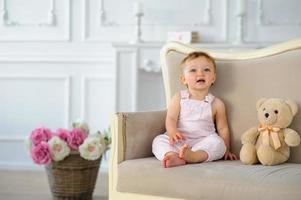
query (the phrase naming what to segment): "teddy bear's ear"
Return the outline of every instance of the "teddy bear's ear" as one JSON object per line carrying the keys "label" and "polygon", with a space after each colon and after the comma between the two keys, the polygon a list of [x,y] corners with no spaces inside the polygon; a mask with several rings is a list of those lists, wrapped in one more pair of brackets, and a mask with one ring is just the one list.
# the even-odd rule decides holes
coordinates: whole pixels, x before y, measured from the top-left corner
{"label": "teddy bear's ear", "polygon": [[266,98],[262,98],[258,100],[256,104],[257,111],[258,109],[259,111],[260,106],[268,99]]}
{"label": "teddy bear's ear", "polygon": [[295,114],[296,114],[298,110],[298,106],[294,101],[290,100],[289,100],[284,101],[288,104],[292,112],[293,116],[295,116]]}

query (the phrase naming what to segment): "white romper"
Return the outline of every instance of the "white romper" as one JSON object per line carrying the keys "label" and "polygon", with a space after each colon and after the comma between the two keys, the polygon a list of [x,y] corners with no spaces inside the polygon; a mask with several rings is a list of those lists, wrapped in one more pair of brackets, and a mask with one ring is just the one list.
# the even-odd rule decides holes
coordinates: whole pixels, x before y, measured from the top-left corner
{"label": "white romper", "polygon": [[212,107],[211,105],[215,97],[209,93],[202,101],[198,100],[190,99],[188,90],[183,90],[179,92],[181,96],[180,105],[180,112],[178,120],[178,130],[183,133],[184,137],[186,138],[185,141],[178,142],[174,147],[169,144],[169,137],[166,133],[159,135],[153,140],[152,149],[153,153],[158,160],[163,160],[166,153],[171,152],[179,153],[181,147],[185,142],[190,147],[192,151],[196,151],[201,150],[205,151],[208,155],[207,161],[217,160],[223,157],[226,149],[223,139],[216,133],[215,127],[212,116]]}

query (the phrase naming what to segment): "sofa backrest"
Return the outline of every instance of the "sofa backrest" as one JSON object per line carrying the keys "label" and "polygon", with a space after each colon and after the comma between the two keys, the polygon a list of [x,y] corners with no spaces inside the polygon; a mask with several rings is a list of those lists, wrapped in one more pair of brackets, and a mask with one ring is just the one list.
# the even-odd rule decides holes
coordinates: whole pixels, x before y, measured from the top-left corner
{"label": "sofa backrest", "polygon": [[[270,97],[288,99],[295,101],[298,105],[299,111],[295,117],[290,127],[296,131],[301,135],[301,112],[300,108],[301,104],[301,39],[297,39],[262,49],[243,52],[230,52],[196,48],[188,45],[184,45],[176,42],[172,42],[165,45],[161,51],[161,60],[167,105],[172,97],[178,90],[186,88],[179,82],[180,69],[179,64],[187,54],[193,51],[203,51],[215,58],[217,66],[217,80],[210,90],[213,94],[223,100],[226,106],[229,125],[231,133],[231,150],[238,155],[241,147],[241,143],[240,138],[243,132],[252,127],[258,125],[256,106],[257,100],[263,97],[270,98]],[[291,156],[289,162],[301,163],[301,144],[297,147],[291,148]]]}

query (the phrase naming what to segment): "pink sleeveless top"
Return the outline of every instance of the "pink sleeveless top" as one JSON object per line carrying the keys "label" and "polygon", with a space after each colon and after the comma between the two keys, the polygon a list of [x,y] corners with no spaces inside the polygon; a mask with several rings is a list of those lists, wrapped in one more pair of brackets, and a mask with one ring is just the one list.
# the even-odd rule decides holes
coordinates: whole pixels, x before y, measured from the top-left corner
{"label": "pink sleeveless top", "polygon": [[212,117],[212,108],[211,104],[215,97],[209,93],[204,100],[199,100],[189,99],[189,94],[188,90],[183,90],[179,92],[181,96],[180,105],[180,112],[178,120],[178,130],[182,132],[187,139],[195,139],[207,136],[216,133],[215,126]]}

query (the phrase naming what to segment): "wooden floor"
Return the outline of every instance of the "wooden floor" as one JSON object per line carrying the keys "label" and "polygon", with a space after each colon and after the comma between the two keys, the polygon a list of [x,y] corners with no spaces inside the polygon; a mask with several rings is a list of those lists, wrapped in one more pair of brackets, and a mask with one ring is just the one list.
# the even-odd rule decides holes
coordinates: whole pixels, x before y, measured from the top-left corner
{"label": "wooden floor", "polygon": [[[46,173],[45,171],[14,171],[0,170],[0,199],[3,200],[50,200],[52,199],[50,191],[48,184]],[[104,171],[100,171],[95,188],[94,193],[93,200],[108,200],[108,173]]]}

